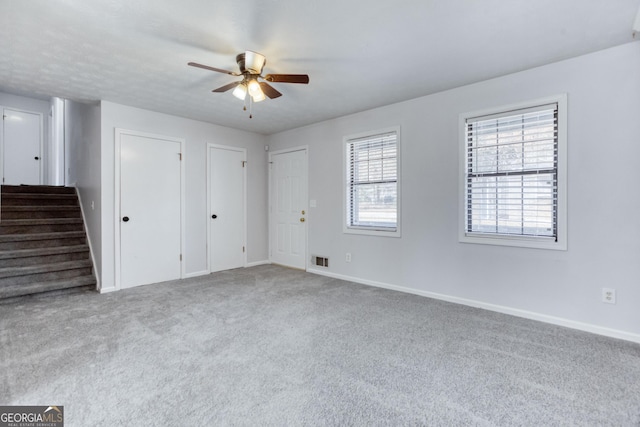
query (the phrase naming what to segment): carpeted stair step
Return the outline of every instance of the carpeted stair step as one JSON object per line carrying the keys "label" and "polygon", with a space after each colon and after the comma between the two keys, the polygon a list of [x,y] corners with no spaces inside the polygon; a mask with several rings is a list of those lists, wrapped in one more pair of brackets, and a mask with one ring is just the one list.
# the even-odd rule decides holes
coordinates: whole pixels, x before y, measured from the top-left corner
{"label": "carpeted stair step", "polygon": [[30,206],[34,205],[45,206],[77,206],[78,204],[77,196],[74,194],[52,194],[30,193],[5,193],[3,190],[2,197],[2,206]]}
{"label": "carpeted stair step", "polygon": [[31,284],[11,285],[0,287],[0,299],[4,298],[8,298],[46,292],[84,288],[88,290],[95,289],[96,281],[93,275],[87,275],[67,279],[63,279],[52,281],[29,283]]}
{"label": "carpeted stair step", "polygon": [[72,218],[82,218],[81,211],[79,206],[2,206],[2,220],[18,219]]}
{"label": "carpeted stair step", "polygon": [[2,186],[0,228],[0,299],[46,292],[71,292],[79,288],[95,288],[96,282],[83,222],[82,214],[75,189],[71,187],[43,186],[22,186]]}
{"label": "carpeted stair step", "polygon": [[25,249],[45,247],[62,246],[70,246],[86,244],[86,236],[84,231],[71,231],[69,232],[43,233],[27,234],[12,234],[0,235],[0,251]]}
{"label": "carpeted stair step", "polygon": [[90,258],[90,253],[87,245],[77,245],[73,246],[63,246],[47,247],[28,249],[0,251],[0,268],[28,266],[42,264],[50,264],[62,262],[81,260]]}
{"label": "carpeted stair step", "polygon": [[0,288],[11,285],[18,285],[72,278],[87,275],[92,275],[92,264],[90,259],[50,264],[19,267],[12,267],[0,268]]}
{"label": "carpeted stair step", "polygon": [[2,185],[2,193],[28,193],[51,194],[75,194],[75,188],[71,187],[57,186],[33,185]]}
{"label": "carpeted stair step", "polygon": [[84,230],[82,218],[46,218],[44,219],[3,219],[0,223],[0,234],[19,234],[42,233],[53,232],[80,231]]}

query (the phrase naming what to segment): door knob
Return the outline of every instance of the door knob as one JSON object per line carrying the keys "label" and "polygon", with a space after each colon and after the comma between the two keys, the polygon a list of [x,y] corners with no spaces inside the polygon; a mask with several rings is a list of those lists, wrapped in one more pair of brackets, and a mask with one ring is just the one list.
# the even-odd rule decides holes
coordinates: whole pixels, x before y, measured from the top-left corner
{"label": "door knob", "polygon": [[305,222],[305,218],[300,218],[300,222]]}
{"label": "door knob", "polygon": [[217,217],[216,213],[215,215],[214,213],[211,217],[212,219],[216,219]]}
{"label": "door knob", "polygon": [[33,158],[36,160],[39,160],[39,157],[37,156]]}
{"label": "door knob", "polygon": [[128,216],[124,216],[122,219],[123,222],[127,222],[129,221],[129,217]]}

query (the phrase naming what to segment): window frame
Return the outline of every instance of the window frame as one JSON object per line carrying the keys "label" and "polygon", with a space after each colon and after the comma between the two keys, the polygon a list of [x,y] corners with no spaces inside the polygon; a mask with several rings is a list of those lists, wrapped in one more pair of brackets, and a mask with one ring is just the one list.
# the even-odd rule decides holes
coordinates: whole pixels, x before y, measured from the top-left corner
{"label": "window frame", "polygon": [[[567,250],[567,94],[560,94],[554,96],[481,110],[459,114],[459,218],[458,222],[459,236],[459,242],[468,243],[557,250]],[[557,172],[557,197],[556,238],[500,234],[491,234],[467,233],[467,120],[487,116],[506,116],[515,110],[521,110],[544,106],[549,104],[557,104],[558,111]]]}
{"label": "window frame", "polygon": [[[342,215],[343,233],[365,235],[391,237],[401,237],[401,139],[400,126],[392,126],[386,128],[352,134],[343,137],[342,151],[343,163],[343,206]],[[349,169],[351,160],[347,149],[350,143],[354,140],[386,134],[394,132],[396,135],[396,165],[397,169],[396,184],[396,228],[363,225],[357,226],[353,226],[349,225],[349,216],[351,207],[350,202],[350,186]]]}

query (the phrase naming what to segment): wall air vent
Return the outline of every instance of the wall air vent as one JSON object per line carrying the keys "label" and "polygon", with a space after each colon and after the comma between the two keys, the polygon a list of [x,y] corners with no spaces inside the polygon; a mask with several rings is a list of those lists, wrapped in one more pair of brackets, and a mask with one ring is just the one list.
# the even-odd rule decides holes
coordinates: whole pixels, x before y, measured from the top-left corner
{"label": "wall air vent", "polygon": [[326,257],[317,256],[313,255],[311,260],[313,265],[317,266],[328,267],[328,258]]}

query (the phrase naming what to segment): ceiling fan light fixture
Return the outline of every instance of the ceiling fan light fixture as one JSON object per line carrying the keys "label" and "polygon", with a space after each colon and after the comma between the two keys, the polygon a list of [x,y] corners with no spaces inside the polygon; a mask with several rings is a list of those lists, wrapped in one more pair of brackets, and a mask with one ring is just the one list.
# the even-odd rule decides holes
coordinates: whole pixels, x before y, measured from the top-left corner
{"label": "ceiling fan light fixture", "polygon": [[[233,88],[233,95],[244,102],[244,111],[249,104],[250,118],[252,118],[251,107],[254,102],[261,102],[267,98],[274,99],[283,95],[267,82],[280,83],[288,83],[309,84],[309,76],[305,74],[268,74],[262,77],[262,71],[266,63],[266,59],[264,55],[251,51],[246,51],[236,55],[236,61],[240,73],[193,62],[189,62],[187,65],[233,76],[242,77],[242,80],[226,84],[211,91],[217,93],[227,92]],[[265,81],[257,81],[261,79]]]}
{"label": "ceiling fan light fixture", "polygon": [[244,68],[252,74],[261,74],[264,66],[266,63],[266,57],[259,53],[251,51],[246,51],[244,55]]}
{"label": "ceiling fan light fixture", "polygon": [[254,103],[262,101],[266,99],[266,98],[265,94],[261,91],[259,91],[259,92],[253,95],[250,96],[252,96],[252,100]]}
{"label": "ceiling fan light fixture", "polygon": [[258,102],[263,101],[266,97],[257,79],[251,79],[248,83],[248,91],[250,95],[252,98],[253,102]]}
{"label": "ceiling fan light fixture", "polygon": [[248,83],[248,90],[250,94],[250,95],[255,96],[259,94],[262,94],[262,90],[259,83],[256,79],[251,79]]}
{"label": "ceiling fan light fixture", "polygon": [[245,100],[247,92],[247,88],[246,84],[243,82],[239,84],[238,84],[234,90],[233,93],[234,96],[241,100]]}

